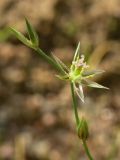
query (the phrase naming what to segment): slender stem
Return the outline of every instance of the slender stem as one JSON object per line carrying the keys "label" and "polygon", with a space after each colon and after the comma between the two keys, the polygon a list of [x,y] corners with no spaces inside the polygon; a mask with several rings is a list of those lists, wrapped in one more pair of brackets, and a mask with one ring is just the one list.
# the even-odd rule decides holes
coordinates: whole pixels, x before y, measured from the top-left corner
{"label": "slender stem", "polygon": [[57,70],[61,72],[62,73],[64,73],[60,66],[50,57],[45,54],[40,48],[34,49],[38,52],[36,53],[39,53],[40,56],[50,64]]}
{"label": "slender stem", "polygon": [[[50,64],[56,69],[62,73],[64,74],[63,70],[61,68],[52,58],[48,56],[39,48],[36,48],[38,49],[34,49],[40,54],[40,56]],[[79,115],[78,117],[77,104],[74,90],[74,86],[72,82],[70,83],[71,85],[71,89],[73,104],[73,108],[75,116],[76,122],[76,123],[77,128],[80,122]],[[83,140],[83,145],[86,153],[89,159],[89,160],[93,160],[93,159],[88,148],[86,141]]]}
{"label": "slender stem", "polygon": [[94,160],[91,154],[87,145],[86,140],[81,141],[83,142],[83,146],[87,155],[89,159],[90,160]]}
{"label": "slender stem", "polygon": [[76,121],[77,128],[78,126],[80,121],[79,118],[78,114],[77,107],[76,97],[75,96],[73,83],[71,81],[71,90],[73,102],[73,107]]}

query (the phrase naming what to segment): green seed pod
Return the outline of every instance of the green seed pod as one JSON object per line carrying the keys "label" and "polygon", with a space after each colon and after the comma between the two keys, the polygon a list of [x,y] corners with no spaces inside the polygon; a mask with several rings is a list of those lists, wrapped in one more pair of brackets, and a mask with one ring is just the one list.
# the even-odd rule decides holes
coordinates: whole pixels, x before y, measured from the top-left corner
{"label": "green seed pod", "polygon": [[83,116],[82,119],[81,119],[79,124],[78,129],[77,128],[79,138],[83,140],[87,140],[89,135],[88,126],[87,122]]}

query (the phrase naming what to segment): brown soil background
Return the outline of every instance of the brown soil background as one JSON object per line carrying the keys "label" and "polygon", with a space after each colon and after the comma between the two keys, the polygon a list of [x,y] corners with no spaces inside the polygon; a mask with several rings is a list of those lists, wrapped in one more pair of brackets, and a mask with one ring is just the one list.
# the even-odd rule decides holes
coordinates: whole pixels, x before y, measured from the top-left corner
{"label": "brown soil background", "polygon": [[120,0],[114,0],[59,0],[0,0],[0,85],[0,160],[87,160],[85,153],[75,131],[75,122],[71,102],[72,104],[69,84],[60,81],[54,76],[57,74],[55,70],[45,62],[35,52],[23,45],[8,31],[7,27],[12,26],[14,27],[26,35],[24,16],[28,18],[35,28],[40,38],[40,46],[48,55],[52,52],[67,64],[70,64],[78,41],[81,41],[81,52],[87,55],[89,59],[89,64],[96,68],[104,69],[106,72],[94,80],[110,88],[110,91],[85,88],[85,104],[83,104],[78,100],[79,115],[85,115],[89,123],[90,133],[88,144],[95,160],[120,160],[120,97],[119,93],[120,89]]}

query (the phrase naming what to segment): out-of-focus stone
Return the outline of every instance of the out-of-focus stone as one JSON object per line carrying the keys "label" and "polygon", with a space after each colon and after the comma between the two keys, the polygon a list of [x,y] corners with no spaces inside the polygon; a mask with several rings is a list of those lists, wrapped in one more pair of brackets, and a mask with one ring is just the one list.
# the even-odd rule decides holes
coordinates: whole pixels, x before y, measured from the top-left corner
{"label": "out-of-focus stone", "polygon": [[24,81],[26,77],[25,71],[20,69],[21,68],[10,67],[8,68],[6,68],[2,73],[3,78],[7,81],[14,83],[19,83]]}
{"label": "out-of-focus stone", "polygon": [[56,159],[57,160],[62,160],[62,156],[59,151],[58,151],[54,149],[50,151],[50,157],[49,155],[50,160]]}
{"label": "out-of-focus stone", "polygon": [[49,90],[56,90],[59,86],[58,80],[57,79],[54,75],[54,73],[50,71],[49,70],[44,68],[40,68],[36,67],[37,68],[34,68],[31,70],[30,81],[29,83],[32,88],[40,89],[41,91],[45,91],[46,89]]}
{"label": "out-of-focus stone", "polygon": [[24,103],[25,107],[31,110],[37,109],[41,109],[39,108],[44,107],[44,98],[38,94],[33,94],[35,95],[30,95],[26,97]]}
{"label": "out-of-focus stone", "polygon": [[55,125],[56,122],[57,124],[57,118],[54,114],[50,113],[45,113],[47,114],[44,114],[42,118],[42,122],[45,126],[49,127]]}
{"label": "out-of-focus stone", "polygon": [[48,154],[50,149],[50,145],[48,141],[42,140],[40,141],[39,141],[35,143],[32,144],[31,149],[31,154],[38,158],[44,158],[48,157]]}

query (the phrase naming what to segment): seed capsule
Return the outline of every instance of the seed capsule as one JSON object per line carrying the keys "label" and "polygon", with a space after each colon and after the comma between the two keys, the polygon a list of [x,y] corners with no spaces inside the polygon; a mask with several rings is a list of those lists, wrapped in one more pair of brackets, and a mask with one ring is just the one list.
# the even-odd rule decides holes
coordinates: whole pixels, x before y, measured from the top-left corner
{"label": "seed capsule", "polygon": [[78,134],[79,138],[83,140],[87,140],[89,135],[88,126],[87,122],[83,116],[82,119],[81,118],[80,123],[78,127]]}

